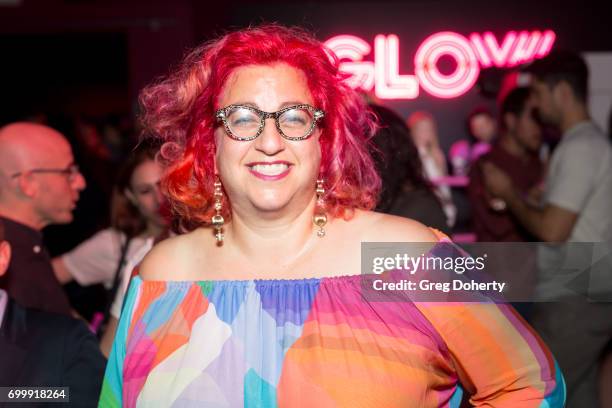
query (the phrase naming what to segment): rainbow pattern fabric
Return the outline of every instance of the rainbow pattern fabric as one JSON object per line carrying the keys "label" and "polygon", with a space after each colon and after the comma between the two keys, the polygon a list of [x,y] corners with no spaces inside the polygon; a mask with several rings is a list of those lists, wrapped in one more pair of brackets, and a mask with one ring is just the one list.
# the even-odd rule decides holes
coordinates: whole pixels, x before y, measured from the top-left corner
{"label": "rainbow pattern fabric", "polygon": [[491,407],[562,407],[565,399],[565,387],[561,373],[551,353],[534,332],[509,305],[490,303],[423,303],[403,301],[369,301],[363,297],[362,275],[316,279],[228,281],[144,281],[137,275],[131,283],[106,371],[99,406],[104,407],[393,407],[459,407],[462,397],[469,398],[472,405]]}

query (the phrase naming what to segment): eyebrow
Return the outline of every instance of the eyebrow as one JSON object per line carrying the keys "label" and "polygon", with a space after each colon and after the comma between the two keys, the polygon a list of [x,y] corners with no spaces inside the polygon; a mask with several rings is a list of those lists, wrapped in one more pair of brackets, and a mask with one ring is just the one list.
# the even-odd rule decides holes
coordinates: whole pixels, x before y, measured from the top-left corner
{"label": "eyebrow", "polygon": [[[289,101],[282,104],[281,104],[278,110],[281,110],[287,107],[297,105],[303,105],[310,104],[302,101]],[[261,110],[261,109],[256,103],[252,102],[237,102],[235,103],[230,104],[233,105],[242,105],[252,107]]]}

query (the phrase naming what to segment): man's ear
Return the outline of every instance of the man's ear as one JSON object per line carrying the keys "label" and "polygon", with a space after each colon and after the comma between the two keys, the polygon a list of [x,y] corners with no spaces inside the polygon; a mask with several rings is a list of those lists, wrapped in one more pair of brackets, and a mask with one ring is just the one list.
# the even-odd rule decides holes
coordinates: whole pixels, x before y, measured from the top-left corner
{"label": "man's ear", "polygon": [[39,189],[39,182],[30,174],[23,174],[17,177],[17,184],[21,193],[26,196],[31,198],[35,196]]}
{"label": "man's ear", "polygon": [[555,87],[554,91],[556,94],[556,99],[558,104],[568,101],[576,99],[576,97],[570,84],[566,80],[561,80]]}
{"label": "man's ear", "polygon": [[503,117],[503,119],[506,129],[510,130],[514,130],[516,126],[517,118],[515,114],[508,112],[506,112]]}
{"label": "man's ear", "polygon": [[6,272],[9,266],[11,258],[11,249],[10,245],[8,241],[0,241],[0,276],[3,276]]}

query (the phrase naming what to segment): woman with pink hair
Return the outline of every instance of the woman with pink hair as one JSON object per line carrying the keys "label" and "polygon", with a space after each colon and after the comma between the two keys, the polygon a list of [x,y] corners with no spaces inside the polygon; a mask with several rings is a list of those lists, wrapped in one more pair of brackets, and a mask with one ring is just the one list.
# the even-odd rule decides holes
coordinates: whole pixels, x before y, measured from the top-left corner
{"label": "woman with pink hair", "polygon": [[171,75],[142,91],[145,130],[167,142],[162,151],[168,166],[162,183],[184,233],[160,243],[144,259],[132,281],[125,300],[100,399],[100,406],[296,407],[303,406],[419,407],[458,406],[465,391],[476,405],[520,407],[563,404],[563,381],[554,360],[537,335],[506,305],[480,304],[435,305],[404,300],[389,291],[367,297],[370,274],[360,275],[361,242],[424,242],[423,246],[436,251],[441,235],[414,221],[372,212],[381,184],[367,149],[375,125],[357,94],[347,86],[337,64],[319,41],[300,29],[266,25],[233,32],[195,49]]}

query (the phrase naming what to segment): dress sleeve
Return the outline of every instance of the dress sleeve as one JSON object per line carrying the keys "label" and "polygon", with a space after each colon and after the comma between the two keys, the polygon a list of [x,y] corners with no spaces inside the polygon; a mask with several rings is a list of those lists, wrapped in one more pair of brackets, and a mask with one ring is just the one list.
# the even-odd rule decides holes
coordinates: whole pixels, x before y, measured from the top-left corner
{"label": "dress sleeve", "polygon": [[470,397],[470,403],[477,407],[563,407],[565,399],[565,384],[558,365],[548,348],[537,334],[510,305],[490,303],[430,303],[415,304],[442,337],[447,346],[462,385]]}
{"label": "dress sleeve", "polygon": [[128,291],[126,295],[124,310],[119,321],[116,334],[108,361],[102,386],[99,403],[98,407],[122,407],[124,361],[126,354],[128,333],[131,323],[134,308],[140,296],[141,286],[142,282],[139,277],[135,277],[130,284]]}
{"label": "dress sleeve", "polygon": [[104,283],[108,286],[112,283],[113,275],[116,269],[120,254],[122,237],[119,233],[109,228],[99,232],[80,244],[68,253],[62,255],[62,259],[68,270],[78,283],[82,285],[88,285],[100,283]]}

